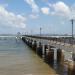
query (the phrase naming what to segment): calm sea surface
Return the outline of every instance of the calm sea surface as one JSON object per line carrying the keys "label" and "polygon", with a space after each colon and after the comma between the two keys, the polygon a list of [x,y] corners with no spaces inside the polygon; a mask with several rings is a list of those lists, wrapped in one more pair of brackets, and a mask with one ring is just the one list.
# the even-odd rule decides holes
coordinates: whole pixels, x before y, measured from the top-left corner
{"label": "calm sea surface", "polygon": [[8,37],[10,38],[6,37],[2,38],[1,36],[0,41],[0,75],[56,75],[56,72],[50,67],[45,63],[44,63],[42,59],[37,56],[30,48],[27,48],[29,47],[25,45],[22,41],[23,40],[17,39],[14,37]]}

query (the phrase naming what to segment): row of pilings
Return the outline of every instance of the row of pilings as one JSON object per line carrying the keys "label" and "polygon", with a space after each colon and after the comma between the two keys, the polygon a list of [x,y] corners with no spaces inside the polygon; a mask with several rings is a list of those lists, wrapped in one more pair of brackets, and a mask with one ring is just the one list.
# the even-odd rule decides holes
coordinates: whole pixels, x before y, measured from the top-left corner
{"label": "row of pilings", "polygon": [[[24,43],[27,44],[31,48],[31,50],[33,50],[39,56],[44,59],[43,59],[47,64],[49,64],[50,66],[53,66],[55,61],[55,59],[54,58],[56,57],[56,64],[57,66],[55,67],[55,70],[57,70],[61,72],[60,75],[75,75],[75,62],[74,61],[71,61],[69,60],[69,61],[67,61],[67,68],[64,66],[65,63],[64,63],[64,50],[61,49],[57,49],[57,51],[56,51],[56,55],[54,51],[54,48],[56,48],[54,46],[51,46],[49,44],[43,44],[39,41],[34,40],[32,38],[22,37],[22,39]],[[60,66],[59,65],[63,66],[61,68],[59,68]],[[66,70],[66,73],[65,73],[65,70]],[[58,71],[57,73],[59,73]],[[66,69],[65,68],[66,68]],[[67,69],[67,70],[66,69]],[[63,73],[62,73],[63,72]]]}

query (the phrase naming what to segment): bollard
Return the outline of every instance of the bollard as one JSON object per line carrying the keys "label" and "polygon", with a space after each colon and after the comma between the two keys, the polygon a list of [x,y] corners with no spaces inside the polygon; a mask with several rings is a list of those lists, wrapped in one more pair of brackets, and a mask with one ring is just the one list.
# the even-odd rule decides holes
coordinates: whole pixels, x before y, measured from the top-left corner
{"label": "bollard", "polygon": [[57,63],[62,64],[60,65],[64,65],[64,50],[58,49],[57,50]]}
{"label": "bollard", "polygon": [[68,61],[68,75],[75,75],[75,61],[69,60]]}

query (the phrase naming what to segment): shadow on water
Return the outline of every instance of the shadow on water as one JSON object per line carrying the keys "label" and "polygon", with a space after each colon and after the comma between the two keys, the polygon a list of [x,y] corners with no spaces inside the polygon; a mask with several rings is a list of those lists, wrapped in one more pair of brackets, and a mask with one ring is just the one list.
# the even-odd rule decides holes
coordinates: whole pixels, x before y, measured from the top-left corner
{"label": "shadow on water", "polygon": [[[54,60],[54,62],[48,61],[45,57],[41,58],[43,59],[45,63],[49,65],[49,67],[55,70],[56,72],[56,74],[61,75],[68,75],[68,66],[65,64],[63,65],[57,62],[57,60]],[[40,56],[39,55],[39,57],[40,57]]]}
{"label": "shadow on water", "polygon": [[57,62],[55,59],[54,63],[49,62],[51,63],[44,62],[46,63],[52,68],[56,71],[57,74],[62,75],[68,75],[68,70],[67,65],[62,65],[58,63]]}

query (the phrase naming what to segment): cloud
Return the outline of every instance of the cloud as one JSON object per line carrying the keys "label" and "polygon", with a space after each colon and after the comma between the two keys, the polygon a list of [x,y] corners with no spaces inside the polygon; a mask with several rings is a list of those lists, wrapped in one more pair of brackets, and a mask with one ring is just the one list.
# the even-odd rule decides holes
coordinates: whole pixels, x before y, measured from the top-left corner
{"label": "cloud", "polygon": [[71,14],[69,15],[70,19],[75,19],[75,4],[73,4],[70,9],[71,9]]}
{"label": "cloud", "polygon": [[12,12],[7,11],[6,8],[5,8],[1,6],[0,7],[0,24],[3,25],[12,27],[25,28],[26,27],[26,23],[24,22],[26,22],[26,18],[22,16],[19,14],[17,15]]}
{"label": "cloud", "polygon": [[50,4],[49,2],[49,7],[54,11],[52,13],[54,14],[63,16],[66,15],[66,16],[70,14],[71,12],[70,7],[63,2],[61,1],[59,1],[53,4]]}
{"label": "cloud", "polygon": [[57,1],[59,2],[53,3],[54,4],[48,3],[48,4],[50,8],[50,14],[53,15],[61,16],[70,20],[70,19],[74,18],[72,19],[75,19],[75,4],[73,4],[70,6],[65,3],[61,1]]}
{"label": "cloud", "polygon": [[42,8],[41,9],[42,13],[47,15],[51,12],[50,11],[49,7],[44,7]]}
{"label": "cloud", "polygon": [[33,14],[34,13],[38,13],[39,12],[39,8],[37,4],[36,4],[34,0],[24,0],[25,2],[29,4],[32,9]]}

